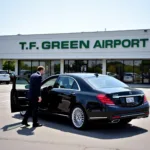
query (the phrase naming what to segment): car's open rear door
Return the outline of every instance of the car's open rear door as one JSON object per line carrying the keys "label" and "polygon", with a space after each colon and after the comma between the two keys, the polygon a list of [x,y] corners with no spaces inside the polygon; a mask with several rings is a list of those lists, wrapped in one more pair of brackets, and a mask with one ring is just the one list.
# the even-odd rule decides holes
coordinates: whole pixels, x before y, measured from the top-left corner
{"label": "car's open rear door", "polygon": [[28,95],[29,87],[29,83],[28,79],[18,76],[15,76],[13,82],[11,91],[10,95],[11,105],[11,110],[12,114],[14,112],[18,112],[26,110],[28,106],[29,102]]}

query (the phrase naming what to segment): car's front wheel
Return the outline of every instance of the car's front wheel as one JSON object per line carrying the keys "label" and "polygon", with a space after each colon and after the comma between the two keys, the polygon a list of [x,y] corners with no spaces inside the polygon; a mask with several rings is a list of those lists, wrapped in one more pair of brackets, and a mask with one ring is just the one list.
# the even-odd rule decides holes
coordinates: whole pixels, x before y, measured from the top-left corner
{"label": "car's front wheel", "polygon": [[7,81],[6,84],[9,84],[11,82]]}
{"label": "car's front wheel", "polygon": [[75,106],[72,111],[71,115],[71,119],[73,126],[77,129],[81,129],[85,128],[87,122],[87,118],[85,113],[82,107],[78,106]]}
{"label": "car's front wheel", "polygon": [[20,111],[20,115],[23,116],[25,116],[26,112],[27,111]]}

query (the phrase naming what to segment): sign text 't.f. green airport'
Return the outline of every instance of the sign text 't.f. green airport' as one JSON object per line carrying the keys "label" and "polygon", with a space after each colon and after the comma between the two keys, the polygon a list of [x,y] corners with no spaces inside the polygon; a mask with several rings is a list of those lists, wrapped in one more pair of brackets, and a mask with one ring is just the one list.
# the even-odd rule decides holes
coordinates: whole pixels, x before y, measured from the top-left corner
{"label": "sign text 't.f. green airport'", "polygon": [[[120,47],[121,48],[143,48],[147,46],[147,42],[150,40],[147,38],[143,38],[139,39],[127,39],[119,40],[121,39],[109,40],[95,40],[94,43],[89,40],[74,40],[68,41],[70,40],[58,41],[42,41],[41,43],[33,41],[31,42],[19,42],[20,45],[22,50],[30,50],[34,49],[41,50],[60,49],[93,49],[116,48]],[[94,44],[91,44],[92,43]]]}

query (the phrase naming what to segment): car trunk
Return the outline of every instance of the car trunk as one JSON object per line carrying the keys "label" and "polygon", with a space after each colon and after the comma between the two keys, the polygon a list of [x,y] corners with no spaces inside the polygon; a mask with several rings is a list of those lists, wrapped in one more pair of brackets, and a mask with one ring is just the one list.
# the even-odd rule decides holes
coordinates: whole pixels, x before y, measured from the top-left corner
{"label": "car trunk", "polygon": [[104,91],[102,92],[107,93],[107,95],[115,104],[116,105],[123,107],[135,107],[140,105],[143,104],[144,100],[144,95],[142,91],[131,88],[125,87],[127,88],[123,88],[122,87],[118,88],[105,88],[100,91]]}

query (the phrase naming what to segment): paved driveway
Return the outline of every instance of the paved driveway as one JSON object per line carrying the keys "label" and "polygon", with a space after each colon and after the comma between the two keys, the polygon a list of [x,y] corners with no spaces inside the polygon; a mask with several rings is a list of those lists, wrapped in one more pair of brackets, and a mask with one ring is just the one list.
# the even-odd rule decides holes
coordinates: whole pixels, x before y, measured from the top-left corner
{"label": "paved driveway", "polygon": [[[22,119],[19,113],[11,114],[10,109],[10,98],[9,94],[11,87],[10,85],[0,85],[0,144],[0,150],[19,150],[17,149],[25,150],[29,149],[30,150],[42,150],[40,149],[47,150],[150,150],[150,118],[144,119],[138,119],[131,122],[131,124],[124,127],[96,124],[91,125],[89,129],[84,131],[75,130],[70,124],[69,120],[65,118],[56,117],[48,116],[40,116],[40,121],[44,126],[40,128],[34,129],[30,127],[26,128],[22,127],[20,123]],[[149,89],[147,89],[145,93],[149,94]]]}

